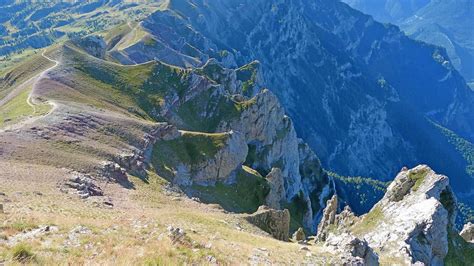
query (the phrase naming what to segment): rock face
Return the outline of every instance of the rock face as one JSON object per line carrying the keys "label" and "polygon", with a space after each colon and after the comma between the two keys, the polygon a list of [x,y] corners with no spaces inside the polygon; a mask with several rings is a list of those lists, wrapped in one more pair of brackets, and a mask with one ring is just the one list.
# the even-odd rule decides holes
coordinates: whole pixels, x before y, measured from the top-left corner
{"label": "rock face", "polygon": [[469,223],[465,224],[461,232],[460,233],[461,237],[468,242],[473,243],[474,243],[474,223],[473,225],[470,221]]}
{"label": "rock face", "polygon": [[[186,176],[182,176],[179,171],[176,177],[180,180],[180,184],[190,185],[192,182],[203,185],[208,184],[212,184],[218,181],[227,181],[231,173],[244,163],[248,152],[248,148],[245,140],[240,132],[229,131],[227,140],[221,149],[217,152],[213,158],[210,158],[198,166],[193,167],[193,173],[189,180],[186,180]],[[191,173],[191,168],[186,165],[182,165],[188,169],[181,170],[186,173]]]}
{"label": "rock face", "polygon": [[397,258],[407,264],[420,262],[426,265],[443,265],[443,261],[448,251],[448,230],[454,226],[456,200],[450,188],[448,177],[437,174],[426,165],[421,165],[409,170],[403,169],[389,187],[387,192],[382,200],[374,206],[372,210],[353,226],[352,231],[357,235],[363,236],[372,248],[380,250],[387,256]]}
{"label": "rock face", "polygon": [[329,233],[330,227],[334,225],[335,225],[338,206],[338,200],[337,195],[334,195],[331,199],[327,201],[326,207],[324,210],[322,218],[318,226],[318,230],[317,239],[320,241],[325,241]]}
{"label": "rock face", "polygon": [[98,58],[104,58],[106,51],[107,45],[103,38],[99,36],[95,35],[91,35],[81,38],[73,40],[90,54]]}
{"label": "rock face", "polygon": [[245,218],[250,222],[271,235],[275,238],[284,241],[289,241],[289,236],[290,214],[287,209],[283,210],[277,210],[271,209],[266,206],[261,206],[255,213]]}
{"label": "rock face", "polygon": [[[184,91],[179,94],[172,90],[166,91],[162,102],[152,110],[151,115],[181,129],[181,136],[175,136],[168,140],[151,135],[150,145],[144,148],[146,152],[135,153],[130,163],[118,163],[126,169],[135,169],[137,165],[144,166],[149,160],[147,154],[153,153],[148,147],[155,147],[170,155],[155,161],[163,166],[161,170],[174,182],[182,186],[190,187],[194,184],[213,187],[216,183],[235,184],[237,171],[244,165],[255,170],[269,182],[270,190],[266,199],[266,204],[275,209],[281,209],[283,205],[290,204],[304,205],[303,225],[308,232],[316,232],[316,222],[325,204],[321,199],[333,190],[333,182],[322,169],[319,159],[309,147],[298,138],[291,119],[285,115],[285,111],[274,94],[260,85],[260,70],[258,62],[252,62],[239,68],[225,68],[220,62],[210,59],[201,67],[179,72],[162,63],[157,63],[158,71],[156,75],[170,75],[177,83],[172,85]],[[216,141],[216,134],[228,136],[225,142]],[[198,136],[199,140],[185,141],[190,135]],[[216,147],[209,150],[209,146]]]}

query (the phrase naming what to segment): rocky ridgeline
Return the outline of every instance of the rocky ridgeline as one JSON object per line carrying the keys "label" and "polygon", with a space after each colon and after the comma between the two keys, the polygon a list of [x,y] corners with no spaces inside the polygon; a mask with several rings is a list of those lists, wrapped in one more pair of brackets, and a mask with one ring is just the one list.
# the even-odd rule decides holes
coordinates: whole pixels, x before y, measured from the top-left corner
{"label": "rocky ridgeline", "polygon": [[[421,165],[409,170],[404,167],[391,184],[382,200],[375,205],[369,213],[357,218],[347,207],[337,215],[338,207],[336,196],[329,200],[318,229],[317,239],[324,242],[328,246],[345,254],[340,259],[351,264],[358,260],[361,265],[378,265],[378,255],[391,263],[426,265],[443,265],[448,252],[450,233],[455,231],[454,223],[456,206],[456,199],[450,188],[448,178],[443,175],[438,175],[426,165]],[[468,241],[472,241],[472,225],[467,224],[461,234]],[[355,261],[353,257],[359,257]]]}
{"label": "rocky ridgeline", "polygon": [[[167,92],[160,107],[155,108],[151,115],[161,120],[165,119],[170,124],[159,124],[157,131],[147,135],[142,146],[131,152],[119,156],[112,162],[107,162],[103,167],[105,175],[118,180],[126,179],[126,172],[144,175],[152,154],[152,150],[156,143],[172,140],[179,141],[183,134],[193,134],[205,137],[209,133],[217,133],[226,135],[226,141],[217,148],[216,154],[208,155],[206,160],[194,163],[178,160],[172,163],[170,179],[176,184],[189,188],[194,184],[205,186],[212,186],[218,182],[229,184],[235,183],[235,177],[244,164],[265,177],[271,188],[265,203],[275,209],[281,209],[283,205],[299,199],[304,203],[306,211],[302,222],[308,232],[315,232],[317,218],[324,207],[324,197],[328,196],[333,188],[332,179],[325,174],[315,153],[297,137],[292,121],[285,113],[276,96],[267,89],[262,89],[260,68],[257,61],[238,68],[225,68],[213,58],[200,66],[179,77],[179,83],[174,85],[183,87],[185,93]],[[169,66],[158,62],[163,74]],[[127,48],[128,54],[135,50],[133,45]],[[314,201],[310,200],[311,195],[321,195]],[[193,114],[188,112],[191,105]],[[89,42],[98,40],[88,38]],[[112,55],[117,57],[117,50]],[[204,151],[197,150],[201,155]]]}

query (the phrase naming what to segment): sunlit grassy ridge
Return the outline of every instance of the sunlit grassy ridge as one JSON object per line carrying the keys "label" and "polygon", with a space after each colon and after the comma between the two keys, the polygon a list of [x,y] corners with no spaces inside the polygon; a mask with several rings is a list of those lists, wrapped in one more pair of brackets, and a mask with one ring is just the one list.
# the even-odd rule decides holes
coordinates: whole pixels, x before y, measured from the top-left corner
{"label": "sunlit grassy ridge", "polygon": [[119,108],[128,112],[133,113],[145,119],[153,119],[152,114],[156,114],[165,101],[164,97],[176,94],[182,97],[188,86],[187,81],[189,75],[189,71],[169,66],[158,62],[153,61],[144,64],[128,66],[116,64],[95,58],[83,52],[71,45],[64,46],[66,59],[69,67],[73,67],[73,82],[71,85],[81,93],[89,96],[90,103],[101,108]]}

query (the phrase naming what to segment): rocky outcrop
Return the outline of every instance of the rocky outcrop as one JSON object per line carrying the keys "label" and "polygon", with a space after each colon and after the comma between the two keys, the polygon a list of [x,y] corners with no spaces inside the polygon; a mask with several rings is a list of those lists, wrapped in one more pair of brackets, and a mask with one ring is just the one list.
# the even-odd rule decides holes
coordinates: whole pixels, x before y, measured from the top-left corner
{"label": "rocky outcrop", "polygon": [[99,170],[99,174],[113,180],[120,182],[128,182],[128,178],[127,173],[135,174],[140,176],[144,176],[151,160],[152,153],[154,144],[158,141],[163,140],[170,140],[178,138],[181,134],[176,127],[167,123],[157,123],[152,128],[149,133],[145,133],[141,141],[134,150],[122,153],[114,158],[114,161],[105,161]]}
{"label": "rocky outcrop", "polygon": [[224,145],[219,149],[215,155],[199,165],[191,165],[181,164],[176,174],[176,182],[182,185],[190,185],[194,183],[202,185],[212,185],[219,181],[222,182],[229,182],[232,177],[231,174],[243,164],[246,158],[248,151],[248,147],[246,142],[242,135],[239,132],[231,131],[227,135],[227,139]]}
{"label": "rocky outcrop", "polygon": [[73,42],[74,43],[79,46],[87,52],[93,56],[103,59],[105,55],[106,51],[107,45],[104,39],[101,37],[97,35],[89,35],[82,38],[74,39]]}
{"label": "rocky outcrop", "polygon": [[260,206],[258,210],[254,213],[250,215],[246,218],[248,221],[271,235],[275,238],[284,241],[289,241],[289,236],[290,214],[287,209],[283,210],[278,210],[272,209],[266,206]]}
{"label": "rocky outcrop", "polygon": [[448,252],[448,230],[454,227],[455,210],[456,201],[449,185],[449,181],[446,176],[437,174],[426,165],[421,165],[411,169],[403,169],[388,188],[387,192],[382,200],[374,206],[370,212],[363,217],[351,229],[356,235],[364,237],[372,248],[380,250],[382,255],[395,258],[408,264],[415,263],[423,263],[427,265],[443,265],[443,261]]}
{"label": "rocky outcrop", "polygon": [[468,242],[473,243],[474,243],[474,223],[473,225],[470,221],[469,223],[465,224],[461,232],[460,233],[461,237]]}
{"label": "rocky outcrop", "polygon": [[306,239],[306,236],[303,228],[299,227],[297,231],[293,234],[292,239],[298,242],[303,241]]}
{"label": "rocky outcrop", "polygon": [[321,241],[325,241],[328,236],[331,229],[335,224],[336,220],[336,216],[338,207],[338,200],[337,195],[334,195],[331,199],[327,201],[326,207],[324,210],[323,215],[320,222],[318,226],[317,235],[317,240]]}
{"label": "rocky outcrop", "polygon": [[73,173],[73,176],[66,181],[64,185],[65,192],[70,190],[75,193],[78,194],[80,198],[84,199],[88,198],[92,196],[103,196],[104,194],[101,188],[95,184],[94,180],[93,180],[92,176],[84,174],[78,173]]}
{"label": "rocky outcrop", "polygon": [[284,110],[273,93],[265,89],[250,100],[251,104],[242,112],[238,119],[227,121],[222,121],[218,130],[224,130],[230,128],[243,133],[250,149],[252,160],[247,162],[252,168],[270,171],[267,176],[271,189],[267,199],[267,204],[274,208],[281,208],[280,203],[293,201],[297,196],[301,198],[307,206],[303,221],[305,228],[310,232],[316,232],[315,222],[318,218],[318,212],[324,207],[324,203],[321,204],[318,197],[314,202],[310,200],[310,194],[323,195],[325,189],[332,190],[331,181],[323,171],[319,160],[309,147],[297,138],[296,132],[290,118],[286,116]]}
{"label": "rocky outcrop", "polygon": [[273,93],[268,90],[264,89],[255,96],[252,100],[252,104],[242,112],[238,119],[231,121],[223,121],[218,131],[230,128],[243,134],[248,143],[254,147],[257,159],[252,162],[251,166],[255,169],[261,168],[271,170],[273,166],[279,164],[282,174],[285,178],[285,188],[288,201],[295,196],[302,188],[301,177],[299,169],[298,140],[293,126],[291,120],[285,115],[284,110]]}
{"label": "rocky outcrop", "polygon": [[372,266],[379,265],[378,258],[377,254],[373,250],[368,244],[367,241],[358,238],[348,233],[344,233],[339,235],[331,235],[325,243],[325,246],[339,253],[340,258],[342,265],[363,265]]}

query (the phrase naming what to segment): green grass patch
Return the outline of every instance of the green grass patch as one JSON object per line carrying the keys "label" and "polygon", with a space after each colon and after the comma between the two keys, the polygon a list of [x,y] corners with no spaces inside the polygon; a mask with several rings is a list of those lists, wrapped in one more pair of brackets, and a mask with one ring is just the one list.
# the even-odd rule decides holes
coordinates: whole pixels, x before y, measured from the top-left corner
{"label": "green grass patch", "polygon": [[229,211],[243,213],[252,213],[256,211],[258,207],[264,204],[265,198],[269,192],[269,186],[265,178],[249,167],[244,166],[239,171],[238,169],[235,184],[226,184],[219,182],[214,186],[205,186],[193,185],[192,189],[198,192],[202,201],[208,203],[216,203],[220,205],[225,209]]}
{"label": "green grass patch", "polygon": [[185,164],[191,167],[191,171],[194,171],[194,167],[195,167],[208,160],[213,158],[219,150],[223,148],[229,136],[227,133],[208,133],[184,132],[181,136],[176,139],[167,141],[159,141],[154,145],[152,157],[152,163],[154,170],[166,179],[171,180],[174,176],[174,172],[179,164]]}
{"label": "green grass patch", "polygon": [[215,156],[218,151],[223,148],[229,136],[227,133],[212,133],[212,134],[192,132],[184,132],[181,137],[173,140],[156,142],[154,149],[153,158],[155,163],[162,162],[174,165],[178,163],[182,163],[190,165],[196,165],[202,163]]}
{"label": "green grass patch", "polygon": [[34,261],[36,256],[35,255],[32,250],[32,249],[29,245],[22,243],[20,243],[13,247],[11,251],[12,255],[12,258],[17,261],[23,263],[32,262]]}
{"label": "green grass patch", "polygon": [[359,222],[355,224],[353,228],[351,229],[353,233],[357,235],[361,235],[372,230],[383,220],[384,216],[382,210],[380,206],[375,206],[371,211],[364,216],[363,217]]}
{"label": "green grass patch", "polygon": [[411,189],[413,191],[417,191],[422,184],[427,174],[427,170],[423,170],[421,171],[410,171],[409,175],[408,176],[411,181],[415,183],[414,184]]}
{"label": "green grass patch", "polygon": [[29,221],[21,220],[17,220],[19,221],[15,221],[10,224],[0,227],[1,229],[5,230],[9,229],[14,231],[17,232],[22,232],[31,230],[38,227],[37,226],[37,225]]}
{"label": "green grass patch", "polygon": [[29,106],[27,102],[31,89],[26,89],[13,98],[7,103],[0,107],[0,127],[1,127],[7,124],[13,124],[29,116],[38,116],[43,115],[47,113],[51,110],[51,106],[48,104],[39,104],[34,107]]}
{"label": "green grass patch", "polygon": [[242,85],[242,91],[244,95],[248,96],[252,93],[251,89],[255,86],[255,84],[257,77],[257,73],[258,65],[260,65],[256,62],[253,62],[244,66],[243,66],[237,70],[237,79],[243,82]]}
{"label": "green grass patch", "polygon": [[207,90],[198,95],[191,100],[184,103],[178,108],[177,113],[183,123],[182,127],[189,130],[205,132],[214,132],[222,121],[228,122],[239,118],[242,112],[251,106],[256,103],[256,98],[240,102],[233,101],[228,97],[220,95],[214,95],[213,90]]}
{"label": "green grass patch", "polygon": [[42,56],[39,51],[36,51],[26,59],[20,62],[13,65],[9,68],[0,69],[0,98],[4,97],[10,92],[13,87],[18,85],[26,81],[30,78],[38,74],[42,71],[53,65],[53,63]]}
{"label": "green grass patch", "polygon": [[[176,95],[181,98],[185,95],[186,90],[189,86],[190,71],[188,70],[170,66],[159,62],[151,62],[144,64],[130,66],[120,65],[101,60],[88,55],[79,48],[71,44],[67,44],[64,48],[64,54],[68,57],[67,61],[74,70],[74,83],[70,85],[75,88],[85,95],[89,96],[91,104],[95,104],[98,100],[119,107],[143,118],[148,119],[156,119],[159,112],[165,103],[166,96],[172,97]],[[103,108],[106,106],[97,106]]]}

